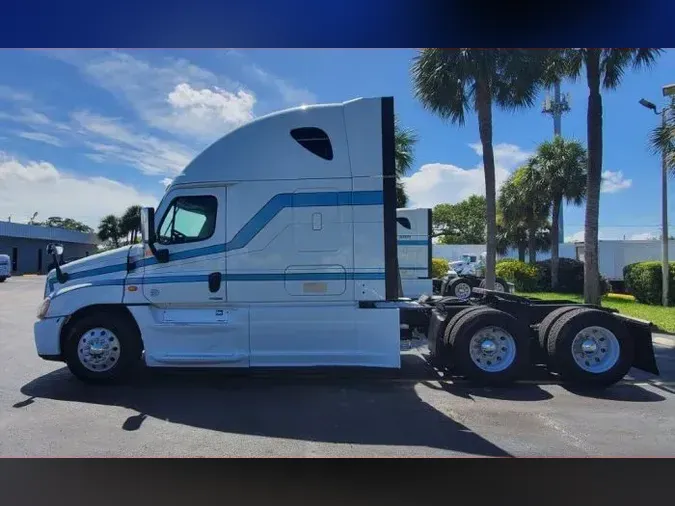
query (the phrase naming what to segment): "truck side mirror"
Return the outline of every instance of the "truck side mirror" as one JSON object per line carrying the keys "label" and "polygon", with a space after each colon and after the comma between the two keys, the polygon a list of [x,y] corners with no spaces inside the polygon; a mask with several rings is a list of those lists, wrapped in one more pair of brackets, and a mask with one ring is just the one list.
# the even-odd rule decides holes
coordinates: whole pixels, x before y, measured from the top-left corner
{"label": "truck side mirror", "polygon": [[68,275],[62,271],[60,267],[60,263],[58,257],[62,255],[64,250],[63,246],[59,244],[50,243],[46,248],[47,254],[52,256],[55,267],[56,275],[57,279],[61,284],[65,283],[68,279]]}
{"label": "truck side mirror", "polygon": [[155,219],[154,208],[145,207],[141,209],[141,233],[143,245],[148,246],[154,257],[161,263],[165,263],[169,261],[169,253],[167,249],[158,250],[155,246],[156,239],[155,228]]}
{"label": "truck side mirror", "polygon": [[145,207],[141,209],[141,233],[143,244],[149,245],[155,243],[155,237],[154,208]]}
{"label": "truck side mirror", "polygon": [[47,245],[46,250],[47,254],[53,256],[55,255],[59,256],[63,254],[64,249],[62,245],[58,244],[51,243]]}

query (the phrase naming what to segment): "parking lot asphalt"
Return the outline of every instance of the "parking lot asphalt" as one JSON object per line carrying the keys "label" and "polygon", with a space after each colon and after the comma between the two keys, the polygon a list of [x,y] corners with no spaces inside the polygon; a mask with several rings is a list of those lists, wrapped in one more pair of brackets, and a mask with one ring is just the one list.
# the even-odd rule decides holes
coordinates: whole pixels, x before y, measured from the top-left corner
{"label": "parking lot asphalt", "polygon": [[0,455],[5,456],[508,456],[675,456],[675,338],[656,334],[654,340],[661,377],[633,370],[624,382],[603,391],[572,391],[545,373],[534,373],[529,379],[507,388],[477,388],[460,381],[443,380],[424,362],[424,347],[403,352],[403,369],[396,375],[347,371],[327,374],[287,372],[201,373],[143,371],[132,383],[118,386],[88,386],[73,378],[63,364],[43,361],[35,353],[32,326],[44,286],[44,276],[12,278],[0,285]]}

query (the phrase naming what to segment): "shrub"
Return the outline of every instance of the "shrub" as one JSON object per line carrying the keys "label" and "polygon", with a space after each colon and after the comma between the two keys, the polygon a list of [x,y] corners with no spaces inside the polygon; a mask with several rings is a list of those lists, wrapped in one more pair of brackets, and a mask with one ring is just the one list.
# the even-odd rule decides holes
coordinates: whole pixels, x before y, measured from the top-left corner
{"label": "shrub", "polygon": [[[556,291],[561,293],[580,294],[584,293],[584,263],[578,260],[569,258],[559,258],[559,266],[558,287]],[[549,291],[552,289],[551,282],[551,260],[547,259],[536,263],[538,274],[537,286],[539,291]],[[610,292],[611,286],[608,280],[601,276],[599,281],[602,295]]]}
{"label": "shrub", "polygon": [[449,267],[449,263],[446,259],[442,258],[432,258],[432,278],[440,278],[444,276],[448,273]]}
{"label": "shrub", "polygon": [[[626,290],[635,297],[638,302],[657,305],[661,305],[662,289],[662,273],[661,262],[657,261],[650,261],[631,264],[624,267],[623,271]],[[675,300],[675,262],[671,262],[669,267],[669,305],[673,304]]]}
{"label": "shrub", "polygon": [[[584,287],[584,266],[583,262],[569,258],[559,258],[559,277],[558,275],[559,285],[557,291],[563,293],[569,293],[578,294],[583,293]],[[536,263],[538,274],[537,284],[540,291],[547,291],[551,290],[551,260],[547,259]]]}
{"label": "shrub", "polygon": [[537,269],[532,265],[512,259],[506,259],[506,261],[501,261],[497,263],[496,270],[496,275],[505,279],[506,281],[514,283],[516,291],[537,291]]}

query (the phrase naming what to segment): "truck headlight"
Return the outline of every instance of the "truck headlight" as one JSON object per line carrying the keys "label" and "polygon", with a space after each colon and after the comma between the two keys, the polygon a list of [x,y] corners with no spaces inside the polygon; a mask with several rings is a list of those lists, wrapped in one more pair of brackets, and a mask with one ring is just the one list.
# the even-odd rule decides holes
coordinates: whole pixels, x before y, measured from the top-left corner
{"label": "truck headlight", "polygon": [[38,308],[37,314],[37,318],[39,319],[43,319],[46,315],[49,309],[51,300],[48,296],[42,302]]}

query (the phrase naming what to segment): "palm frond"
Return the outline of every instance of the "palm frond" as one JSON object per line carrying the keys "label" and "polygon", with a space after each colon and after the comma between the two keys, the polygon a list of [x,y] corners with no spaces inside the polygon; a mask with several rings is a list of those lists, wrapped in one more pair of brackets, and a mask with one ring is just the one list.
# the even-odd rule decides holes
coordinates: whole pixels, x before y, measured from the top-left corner
{"label": "palm frond", "polygon": [[636,70],[651,67],[656,61],[662,50],[658,48],[603,48],[601,56],[601,71],[603,75],[603,87],[607,89],[614,89],[620,84],[626,70],[630,66]]}
{"label": "palm frond", "polygon": [[470,54],[473,50],[465,48],[455,50],[433,49],[424,49],[414,58],[411,70],[415,97],[420,100],[423,106],[439,116],[461,126],[465,123],[465,115],[473,106],[473,94],[471,86],[477,74],[477,65]]}

